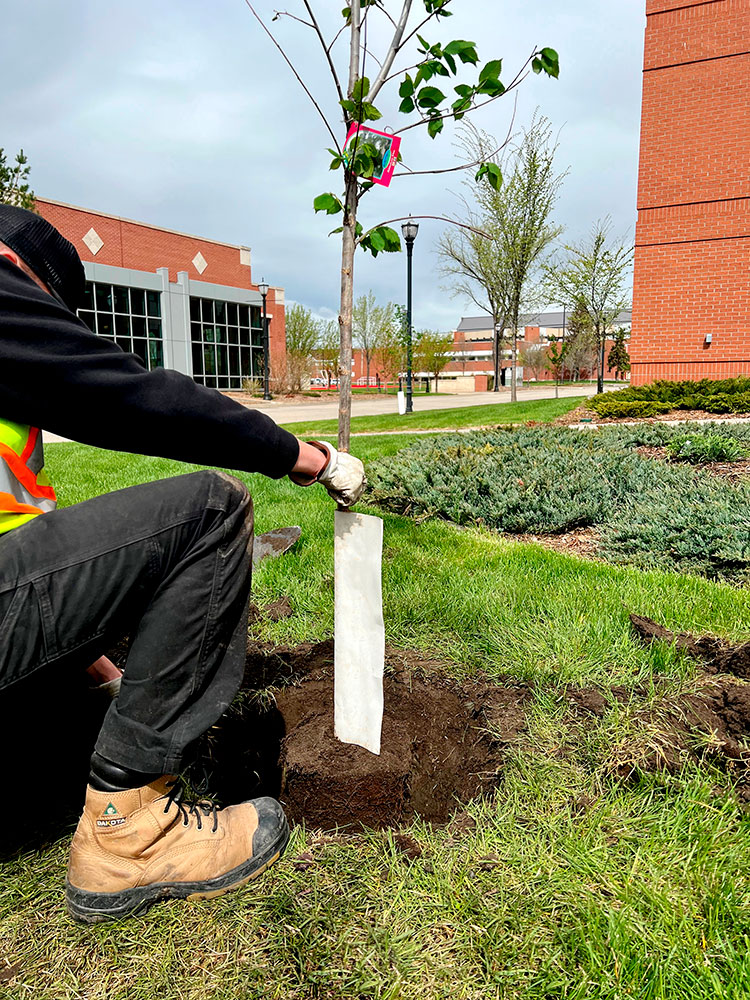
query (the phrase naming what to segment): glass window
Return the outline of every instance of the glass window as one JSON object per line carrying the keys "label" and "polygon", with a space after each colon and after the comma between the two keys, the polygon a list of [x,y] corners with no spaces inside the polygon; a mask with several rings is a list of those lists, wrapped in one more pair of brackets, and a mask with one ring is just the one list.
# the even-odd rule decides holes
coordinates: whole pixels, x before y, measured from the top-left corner
{"label": "glass window", "polygon": [[90,281],[86,281],[85,285],[83,303],[82,308],[88,310],[94,310],[94,298],[93,283]]}
{"label": "glass window", "polygon": [[214,301],[215,319],[217,323],[226,324],[226,303],[219,301]]}
{"label": "glass window", "polygon": [[140,339],[133,339],[133,351],[144,366],[144,367],[148,367],[148,358],[147,341]]}
{"label": "glass window", "polygon": [[134,337],[146,338],[146,322],[145,318],[138,316],[133,316],[131,320],[132,326],[132,333]]}
{"label": "glass window", "polygon": [[128,316],[120,315],[115,315],[115,333],[118,340],[122,337],[129,338],[130,334],[130,322]]}
{"label": "glass window", "polygon": [[249,328],[245,327],[239,327],[239,340],[241,344],[248,345],[250,344],[250,332]]}
{"label": "glass window", "polygon": [[132,342],[130,336],[126,337],[119,337],[115,338],[115,343],[124,351],[130,353],[132,348]]}
{"label": "glass window", "polygon": [[80,319],[87,325],[92,332],[95,332],[95,317],[94,313],[89,311],[79,310],[78,314]]}
{"label": "glass window", "polygon": [[227,343],[227,330],[226,326],[215,326],[216,343]]}
{"label": "glass window", "polygon": [[150,368],[163,367],[163,360],[162,345],[160,341],[151,340],[149,343],[149,356]]}
{"label": "glass window", "polygon": [[227,322],[232,325],[237,325],[238,321],[238,308],[236,303],[227,303]]}
{"label": "glass window", "polygon": [[203,299],[201,301],[202,319],[204,323],[212,323],[214,318],[213,311],[213,300]]}
{"label": "glass window", "polygon": [[130,288],[131,312],[135,315],[145,316],[145,295],[143,289]]}
{"label": "glass window", "polygon": [[250,309],[250,325],[257,328],[262,328],[262,324],[261,311],[260,307],[252,306]]}
{"label": "glass window", "polygon": [[146,293],[147,312],[149,316],[158,317],[161,315],[160,310],[160,293],[149,289]]}
{"label": "glass window", "polygon": [[238,305],[238,311],[239,323],[240,325],[249,326],[249,309],[247,305]]}
{"label": "glass window", "polygon": [[97,319],[98,330],[97,331],[101,336],[110,337],[114,336],[113,321],[113,316],[99,313]]}
{"label": "glass window", "polygon": [[193,375],[196,378],[203,375],[203,355],[202,346],[194,341],[193,340],[192,347]]}
{"label": "glass window", "polygon": [[99,283],[95,283],[95,298],[97,311],[112,312],[112,286]]}
{"label": "glass window", "polygon": [[216,375],[216,369],[214,347],[211,345],[204,345],[203,353],[204,355],[204,370],[207,375]]}
{"label": "glass window", "polygon": [[217,355],[217,361],[218,373],[223,376],[229,375],[228,366],[227,350],[226,346],[221,345],[216,347]]}
{"label": "glass window", "polygon": [[190,317],[192,321],[200,321],[201,315],[200,299],[196,297],[190,297]]}
{"label": "glass window", "polygon": [[128,289],[122,286],[113,286],[114,307],[114,311],[118,313],[124,313],[126,314],[130,312]]}
{"label": "glass window", "polygon": [[161,319],[148,318],[148,338],[161,339],[162,334],[161,327]]}

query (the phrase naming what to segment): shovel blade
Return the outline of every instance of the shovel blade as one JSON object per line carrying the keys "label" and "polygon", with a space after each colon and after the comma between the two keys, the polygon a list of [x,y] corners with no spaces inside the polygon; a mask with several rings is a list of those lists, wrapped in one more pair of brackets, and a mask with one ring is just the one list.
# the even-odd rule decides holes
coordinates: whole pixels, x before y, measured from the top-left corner
{"label": "shovel blade", "polygon": [[294,545],[301,535],[301,528],[297,526],[290,526],[269,531],[254,538],[252,559],[253,567],[266,558],[274,558],[281,555],[287,551]]}
{"label": "shovel blade", "polygon": [[334,575],[335,595],[334,711],[335,736],[343,742],[356,744],[375,754],[380,753],[383,712],[383,676],[385,643],[381,578],[383,523],[378,517],[345,511],[335,511]]}

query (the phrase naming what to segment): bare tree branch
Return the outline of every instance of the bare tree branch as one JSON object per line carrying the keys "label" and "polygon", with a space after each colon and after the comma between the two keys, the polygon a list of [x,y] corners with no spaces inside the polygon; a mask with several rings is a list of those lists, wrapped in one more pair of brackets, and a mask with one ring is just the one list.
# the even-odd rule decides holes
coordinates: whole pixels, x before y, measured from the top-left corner
{"label": "bare tree branch", "polygon": [[356,241],[358,245],[365,237],[375,229],[400,221],[406,221],[410,219],[430,219],[448,222],[461,228],[469,230],[479,236],[490,239],[490,235],[482,230],[448,217],[433,215],[409,215],[382,221],[360,234]]}
{"label": "bare tree branch", "polygon": [[301,86],[318,112],[332,138],[337,151],[341,152],[338,140],[332,128],[320,106],[302,79],[282,47],[255,10],[250,0],[243,0],[253,15],[260,25],[263,30],[278,50]]}
{"label": "bare tree branch", "polygon": [[[433,11],[416,26],[402,41],[399,48],[403,48],[404,45],[420,31],[423,26],[436,16],[437,11]],[[451,0],[446,0],[441,9],[445,9],[450,4]]]}
{"label": "bare tree branch", "polygon": [[317,34],[326,56],[339,98],[339,100],[343,100],[343,94],[337,72],[330,53],[330,49],[326,45],[321,29],[308,0],[303,0],[306,9],[312,20],[312,25]]}
{"label": "bare tree branch", "polygon": [[310,28],[314,28],[313,24],[288,11],[276,10],[271,20],[276,21],[279,17],[284,16],[296,21]]}
{"label": "bare tree branch", "polygon": [[396,28],[379,73],[371,87],[369,95],[370,101],[374,103],[378,93],[382,87],[398,52],[402,44],[402,37],[407,25],[411,9],[412,0],[404,0],[402,10]]}

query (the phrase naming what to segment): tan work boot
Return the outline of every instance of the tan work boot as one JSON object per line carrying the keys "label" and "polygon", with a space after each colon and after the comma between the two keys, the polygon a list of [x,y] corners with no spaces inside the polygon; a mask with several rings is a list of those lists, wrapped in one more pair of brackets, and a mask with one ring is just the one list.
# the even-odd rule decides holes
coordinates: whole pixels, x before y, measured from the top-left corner
{"label": "tan work boot", "polygon": [[72,841],[65,894],[68,910],[74,918],[90,923],[126,916],[166,898],[205,898],[219,895],[256,877],[279,857],[287,843],[289,830],[282,808],[276,800],[265,797],[220,809],[206,801],[185,805],[175,792],[175,779],[165,775],[145,786],[127,791],[107,792],[88,787],[84,810]]}

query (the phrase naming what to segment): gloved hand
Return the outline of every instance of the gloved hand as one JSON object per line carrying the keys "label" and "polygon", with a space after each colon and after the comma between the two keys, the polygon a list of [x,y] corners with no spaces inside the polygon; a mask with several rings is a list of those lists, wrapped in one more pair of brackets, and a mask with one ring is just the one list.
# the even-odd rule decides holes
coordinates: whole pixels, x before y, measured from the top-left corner
{"label": "gloved hand", "polygon": [[325,487],[331,497],[342,507],[350,507],[357,501],[365,489],[367,482],[362,462],[354,456],[344,452],[340,452],[331,445],[325,442],[311,441],[310,444],[328,453],[329,459],[322,471],[318,474],[317,481]]}

